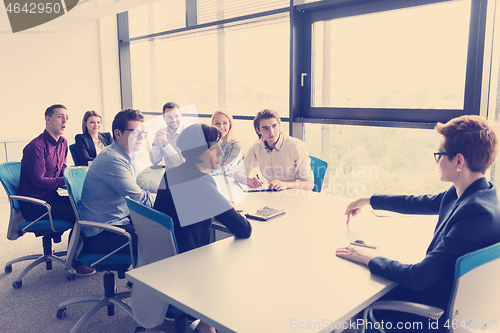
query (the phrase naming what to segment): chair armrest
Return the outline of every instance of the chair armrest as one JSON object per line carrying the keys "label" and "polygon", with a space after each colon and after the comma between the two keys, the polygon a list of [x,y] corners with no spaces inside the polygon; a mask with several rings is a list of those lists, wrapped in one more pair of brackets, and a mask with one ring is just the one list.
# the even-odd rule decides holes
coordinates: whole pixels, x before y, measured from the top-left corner
{"label": "chair armrest", "polygon": [[369,307],[375,310],[390,310],[410,313],[426,317],[432,319],[439,319],[444,312],[444,310],[431,306],[411,302],[399,301],[376,301]]}
{"label": "chair armrest", "polygon": [[25,230],[40,220],[46,215],[48,215],[51,226],[51,230],[56,233],[56,231],[54,227],[52,218],[51,213],[51,206],[46,201],[39,199],[31,197],[16,195],[11,195],[9,200],[15,200],[28,202],[42,206],[44,206],[47,210],[47,212],[43,214],[31,223],[25,227],[22,231],[25,232]]}
{"label": "chair armrest", "polygon": [[84,221],[80,220],[78,223],[83,227],[89,227],[96,228],[112,232],[127,238],[127,242],[113,251],[103,257],[99,260],[90,265],[91,267],[119,251],[123,248],[128,245],[130,253],[132,265],[135,269],[136,265],[133,250],[132,236],[125,229],[121,228],[111,225],[98,222],[88,221]]}
{"label": "chair armrest", "polygon": [[[29,202],[40,205],[45,206],[49,204],[45,202],[47,201],[31,197],[16,195],[11,195],[10,198],[14,200],[24,201]],[[50,208],[50,205],[49,206]]]}
{"label": "chair armrest", "polygon": [[127,231],[122,228],[107,224],[98,222],[86,221],[80,220],[79,222],[81,226],[96,228],[105,230],[122,235],[126,237],[129,237],[130,235]]}

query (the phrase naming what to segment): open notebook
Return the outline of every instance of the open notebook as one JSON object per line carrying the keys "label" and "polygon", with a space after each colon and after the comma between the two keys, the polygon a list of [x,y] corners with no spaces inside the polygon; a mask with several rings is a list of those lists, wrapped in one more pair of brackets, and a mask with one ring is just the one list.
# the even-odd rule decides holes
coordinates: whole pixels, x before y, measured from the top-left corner
{"label": "open notebook", "polygon": [[268,182],[264,182],[261,187],[255,188],[249,187],[248,185],[240,183],[238,183],[243,191],[246,192],[269,192],[278,191],[274,189],[269,189],[269,184]]}

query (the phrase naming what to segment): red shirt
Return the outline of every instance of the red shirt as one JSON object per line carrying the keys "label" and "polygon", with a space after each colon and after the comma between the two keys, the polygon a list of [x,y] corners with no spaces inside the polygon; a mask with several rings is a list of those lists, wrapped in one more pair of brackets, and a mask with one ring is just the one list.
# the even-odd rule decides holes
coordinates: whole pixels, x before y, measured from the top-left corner
{"label": "red shirt", "polygon": [[67,140],[62,136],[56,141],[45,129],[44,132],[29,143],[23,150],[23,157],[21,163],[21,170],[18,194],[36,198],[41,198],[57,194],[57,189],[64,186],[63,172],[66,168],[66,162],[68,147]]}

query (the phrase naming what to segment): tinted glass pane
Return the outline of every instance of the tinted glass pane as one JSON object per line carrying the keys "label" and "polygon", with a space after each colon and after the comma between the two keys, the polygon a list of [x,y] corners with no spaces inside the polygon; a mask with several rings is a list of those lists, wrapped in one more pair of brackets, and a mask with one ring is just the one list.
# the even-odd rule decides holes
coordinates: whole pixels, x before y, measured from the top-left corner
{"label": "tinted glass pane", "polygon": [[289,90],[289,16],[284,14],[251,21],[234,23],[229,27],[219,28],[215,27],[177,35],[169,35],[156,39],[131,42],[131,66],[133,101],[133,107],[143,111],[160,111],[163,104],[167,101],[175,101],[182,106],[195,104],[199,113],[210,114],[219,108],[223,108],[235,115],[255,115],[260,109],[273,108],[284,116],[288,116]]}
{"label": "tinted glass pane", "polygon": [[142,6],[128,11],[129,21],[129,34],[131,38],[149,34],[186,27],[185,1],[173,0],[161,0],[149,5]]}
{"label": "tinted glass pane", "polygon": [[289,0],[255,0],[251,1],[247,0],[198,0],[198,24],[206,23],[257,13],[282,8],[289,7],[290,3]]}
{"label": "tinted glass pane", "polygon": [[470,6],[470,1],[450,1],[431,5],[316,22],[313,27],[313,106],[338,107],[463,109]]}
{"label": "tinted glass pane", "polygon": [[225,43],[224,48],[225,54],[226,108],[234,114],[252,116],[262,109],[271,108],[276,110],[283,116],[288,116],[289,91],[289,18],[287,14],[286,16],[276,17],[247,25],[241,25],[225,29]]}
{"label": "tinted glass pane", "polygon": [[312,155],[328,161],[329,165],[324,185],[328,187],[331,194],[350,197],[369,196],[376,193],[381,194],[436,194],[450,187],[452,183],[445,183],[441,181],[437,165],[434,160],[433,153],[437,151],[440,137],[434,130],[335,125],[305,124],[305,140]]}

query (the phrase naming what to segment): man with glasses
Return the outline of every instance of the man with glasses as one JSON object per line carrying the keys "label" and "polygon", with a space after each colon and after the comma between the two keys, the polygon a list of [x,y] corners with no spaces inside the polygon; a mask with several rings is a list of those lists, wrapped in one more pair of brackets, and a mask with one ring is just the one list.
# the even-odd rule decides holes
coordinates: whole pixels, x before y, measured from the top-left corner
{"label": "man with glasses", "polygon": [[[144,117],[139,110],[126,109],[116,115],[112,123],[113,143],[105,148],[96,158],[89,168],[84,182],[80,208],[83,220],[93,221],[116,226],[124,229],[133,236],[134,249],[137,245],[137,238],[129,216],[129,212],[124,197],[127,196],[147,206],[152,207],[154,200],[153,194],[140,188],[136,183],[138,171],[133,162],[133,154],[140,151],[147,133],[143,131],[143,123]],[[85,227],[82,232],[85,237],[85,243],[88,250],[98,253],[110,252],[126,242],[122,236],[101,229]],[[128,253],[129,249],[125,247],[119,252]]]}

